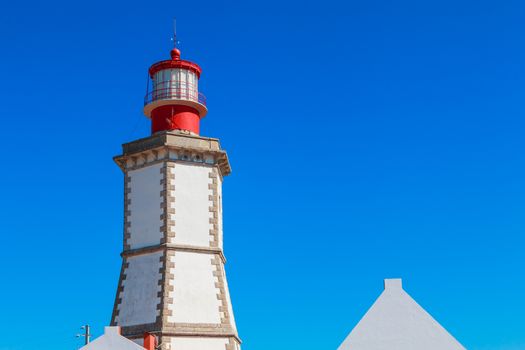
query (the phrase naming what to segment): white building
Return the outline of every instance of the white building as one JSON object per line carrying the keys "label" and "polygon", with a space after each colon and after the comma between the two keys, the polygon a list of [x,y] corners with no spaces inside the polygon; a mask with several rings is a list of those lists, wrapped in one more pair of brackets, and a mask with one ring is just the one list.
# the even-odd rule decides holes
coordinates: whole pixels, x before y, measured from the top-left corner
{"label": "white building", "polygon": [[403,290],[401,279],[386,279],[383,292],[372,306],[340,346],[337,350],[465,350],[465,348]]}
{"label": "white building", "polygon": [[124,337],[120,333],[120,327],[105,327],[104,334],[92,342],[88,344],[81,348],[81,350],[145,350],[144,347],[138,345],[134,342]]}

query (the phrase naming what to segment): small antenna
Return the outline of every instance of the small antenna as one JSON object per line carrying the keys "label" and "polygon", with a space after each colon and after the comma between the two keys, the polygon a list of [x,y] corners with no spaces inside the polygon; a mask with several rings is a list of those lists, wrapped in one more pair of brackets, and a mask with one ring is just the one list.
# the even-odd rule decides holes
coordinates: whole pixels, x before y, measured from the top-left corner
{"label": "small antenna", "polygon": [[171,39],[173,42],[174,48],[177,48],[177,46],[179,43],[178,39],[177,41],[176,26],[176,19],[174,16],[173,21],[173,37]]}
{"label": "small antenna", "polygon": [[82,337],[84,338],[85,345],[89,344],[90,342],[91,334],[90,330],[90,326],[89,325],[85,325],[80,328],[84,330],[84,334],[77,334],[76,336],[77,338]]}

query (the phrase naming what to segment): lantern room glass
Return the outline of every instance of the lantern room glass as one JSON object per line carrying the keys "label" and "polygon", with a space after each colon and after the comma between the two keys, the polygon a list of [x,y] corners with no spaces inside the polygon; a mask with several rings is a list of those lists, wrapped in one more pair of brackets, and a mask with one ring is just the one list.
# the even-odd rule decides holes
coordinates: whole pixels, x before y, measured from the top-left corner
{"label": "lantern room glass", "polygon": [[158,71],[153,78],[153,100],[164,99],[181,99],[185,100],[198,101],[198,79],[195,73],[187,69],[176,68],[172,69],[166,69]]}

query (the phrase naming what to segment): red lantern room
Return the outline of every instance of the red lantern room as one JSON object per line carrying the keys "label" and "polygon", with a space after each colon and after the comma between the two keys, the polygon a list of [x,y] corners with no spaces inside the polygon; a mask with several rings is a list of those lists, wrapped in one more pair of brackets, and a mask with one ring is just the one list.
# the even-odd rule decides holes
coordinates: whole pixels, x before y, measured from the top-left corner
{"label": "red lantern room", "polygon": [[148,89],[144,103],[144,114],[151,119],[151,128],[152,134],[164,130],[184,130],[198,135],[200,119],[207,115],[206,100],[203,94],[199,93],[198,88],[198,82],[202,70],[198,65],[192,62],[180,59],[180,50],[175,48],[171,52],[171,60],[160,61],[152,65],[149,69],[149,76],[151,79],[152,84],[151,92],[148,85]]}

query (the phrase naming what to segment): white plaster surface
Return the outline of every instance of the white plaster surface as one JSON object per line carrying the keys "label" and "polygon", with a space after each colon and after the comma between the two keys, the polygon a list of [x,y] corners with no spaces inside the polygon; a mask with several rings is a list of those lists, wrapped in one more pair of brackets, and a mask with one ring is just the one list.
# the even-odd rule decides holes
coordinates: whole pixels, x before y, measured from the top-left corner
{"label": "white plaster surface", "polygon": [[143,347],[128,339],[120,335],[119,331],[119,327],[105,327],[105,331],[103,335],[94,340],[90,343],[82,347],[81,350],[144,350]]}
{"label": "white plaster surface", "polygon": [[177,337],[175,338],[171,338],[171,349],[182,350],[224,350],[228,342],[228,338],[216,338],[194,337]]}
{"label": "white plaster surface", "polygon": [[157,309],[160,299],[157,294],[162,288],[157,284],[161,277],[159,270],[162,266],[160,259],[162,252],[136,256],[128,258],[129,267],[125,270],[126,278],[123,282],[124,289],[120,294],[122,301],[119,307],[119,313],[117,317],[117,325],[124,326],[151,323],[155,322],[158,313]]}
{"label": "white plaster surface", "polygon": [[195,323],[220,323],[220,315],[219,308],[221,304],[217,297],[219,290],[215,285],[217,279],[213,275],[214,267],[212,264],[212,255],[188,252],[176,252],[172,260],[175,264],[175,267],[170,269],[175,278],[169,281],[174,290],[170,292],[170,296],[173,300],[169,307],[173,315],[168,317],[168,322]]}
{"label": "white plaster surface", "polygon": [[209,177],[211,170],[208,166],[185,163],[177,163],[174,168],[175,170],[175,177],[174,181],[175,187],[175,201],[174,205],[175,209],[175,237],[174,241],[176,244],[210,247],[210,231],[211,225],[209,221],[211,215],[209,208],[212,204],[208,197],[212,193],[208,186],[212,181]]}
{"label": "white plaster surface", "polygon": [[132,339],[132,341],[141,346],[143,346],[144,342],[144,339],[142,338],[138,338],[136,339]]}
{"label": "white plaster surface", "polygon": [[130,229],[131,234],[128,242],[132,249],[159,244],[162,237],[160,229],[163,223],[160,218],[162,211],[160,204],[162,199],[160,194],[164,187],[159,183],[163,177],[160,171],[162,164],[156,164],[135,170],[130,171],[129,174],[131,180],[129,184],[131,191],[128,197],[131,201],[128,209],[131,213],[129,219],[131,224]]}
{"label": "white plaster surface", "polygon": [[403,290],[400,279],[385,280],[385,290],[368,311],[338,349],[343,350],[464,350],[465,348],[436,321]]}

